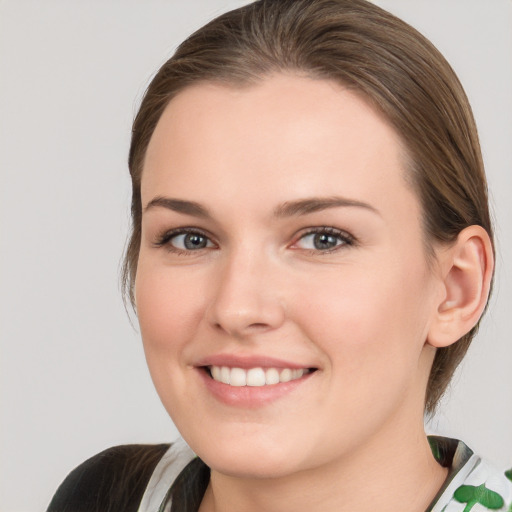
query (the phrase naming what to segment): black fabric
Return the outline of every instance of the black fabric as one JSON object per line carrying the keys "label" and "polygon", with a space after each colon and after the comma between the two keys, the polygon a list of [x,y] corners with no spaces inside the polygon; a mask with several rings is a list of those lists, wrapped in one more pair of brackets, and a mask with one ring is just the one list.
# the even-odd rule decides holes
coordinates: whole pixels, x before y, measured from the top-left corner
{"label": "black fabric", "polygon": [[136,512],[153,471],[158,462],[169,447],[169,443],[157,445],[123,445],[108,449],[92,457],[73,470],[59,487],[46,512]]}
{"label": "black fabric", "polygon": [[169,490],[166,496],[165,503],[171,497],[172,499],[171,512],[197,512],[203,499],[207,487],[210,479],[210,469],[200,458],[195,458],[187,465],[177,478]]}
{"label": "black fabric", "polygon": [[439,436],[429,435],[428,440],[429,444],[435,459],[441,466],[450,468],[453,464],[453,460],[460,443],[458,440]]}

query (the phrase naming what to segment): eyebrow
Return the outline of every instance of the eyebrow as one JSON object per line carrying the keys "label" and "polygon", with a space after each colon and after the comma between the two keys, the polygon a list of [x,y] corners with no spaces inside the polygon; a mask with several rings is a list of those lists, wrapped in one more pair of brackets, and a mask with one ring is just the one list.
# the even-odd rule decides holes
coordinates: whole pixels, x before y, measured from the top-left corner
{"label": "eyebrow", "polygon": [[148,203],[144,209],[144,211],[157,207],[162,207],[180,213],[202,218],[211,218],[209,211],[203,206],[197,202],[172,198],[157,196]]}
{"label": "eyebrow", "polygon": [[321,198],[314,197],[293,201],[288,201],[277,207],[274,211],[274,215],[277,217],[286,217],[298,215],[304,215],[320,211],[331,208],[344,207],[354,207],[366,209],[379,215],[380,215],[379,211],[370,204],[356,200],[335,196],[331,197]]}
{"label": "eyebrow", "polygon": [[[285,202],[274,209],[274,216],[279,218],[305,215],[331,208],[344,207],[354,207],[366,209],[379,215],[379,211],[371,205],[367,203],[352,199],[335,196],[331,197],[321,198],[315,197]],[[156,207],[162,207],[176,212],[207,219],[213,218],[208,209],[203,206],[199,203],[193,201],[157,196],[148,203],[144,209],[144,212]]]}

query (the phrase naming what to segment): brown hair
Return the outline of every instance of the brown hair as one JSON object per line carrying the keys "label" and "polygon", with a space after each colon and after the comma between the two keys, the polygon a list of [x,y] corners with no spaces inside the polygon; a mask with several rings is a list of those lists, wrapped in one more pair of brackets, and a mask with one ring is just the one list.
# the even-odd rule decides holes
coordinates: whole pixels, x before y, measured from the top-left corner
{"label": "brown hair", "polygon": [[[401,136],[408,153],[407,177],[417,194],[422,206],[427,255],[432,259],[434,243],[448,243],[454,241],[461,230],[470,225],[480,225],[492,236],[492,226],[488,208],[487,187],[477,132],[471,109],[463,89],[453,70],[437,49],[422,35],[403,21],[365,0],[260,0],[242,8],[223,14],[194,33],[180,45],[175,53],[160,69],[148,87],[134,122],[129,158],[133,190],[132,203],[132,231],[127,248],[123,271],[125,290],[133,303],[133,291],[140,245],[142,209],[140,187],[146,148],[163,111],[174,96],[189,85],[204,81],[238,85],[251,84],[275,72],[298,72],[312,77],[333,80],[358,92],[383,114]],[[432,413],[476,332],[477,326],[451,346],[437,350],[427,389],[426,411]]]}

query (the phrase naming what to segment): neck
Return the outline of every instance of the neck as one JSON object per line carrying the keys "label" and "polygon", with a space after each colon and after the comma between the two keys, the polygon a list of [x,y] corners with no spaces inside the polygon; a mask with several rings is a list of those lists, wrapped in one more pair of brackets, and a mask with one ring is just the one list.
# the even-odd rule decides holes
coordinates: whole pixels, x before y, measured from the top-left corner
{"label": "neck", "polygon": [[423,512],[431,502],[446,478],[447,470],[439,465],[433,457],[421,423],[414,429],[395,428],[382,432],[363,447],[327,464],[282,477],[269,479],[242,478],[225,475],[212,470],[210,482],[199,512],[226,512],[234,510],[241,512],[265,511],[270,512],[289,512],[299,510],[307,510],[311,512],[372,512],[376,510],[383,512],[394,512],[402,510],[409,512]]}

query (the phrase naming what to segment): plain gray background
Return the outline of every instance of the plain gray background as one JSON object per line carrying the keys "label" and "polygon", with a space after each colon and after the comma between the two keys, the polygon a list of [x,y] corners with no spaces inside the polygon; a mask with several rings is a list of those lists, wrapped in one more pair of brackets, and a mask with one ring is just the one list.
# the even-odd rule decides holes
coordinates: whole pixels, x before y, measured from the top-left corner
{"label": "plain gray background", "polygon": [[[247,2],[222,0],[82,0],[0,0],[0,266],[1,400],[0,511],[9,512],[44,510],[58,484],[73,467],[96,452],[115,444],[171,441],[177,434],[151,385],[137,331],[130,324],[122,304],[118,283],[119,266],[128,226],[130,190],[126,163],[131,121],[148,79],[185,36],[218,13]],[[503,467],[512,464],[512,340],[512,270],[512,2],[508,0],[378,0],[380,4],[420,29],[439,47],[457,71],[469,95],[478,122],[497,224],[498,270],[494,297],[484,325],[438,416],[431,423],[428,429],[465,439],[473,448]]]}

